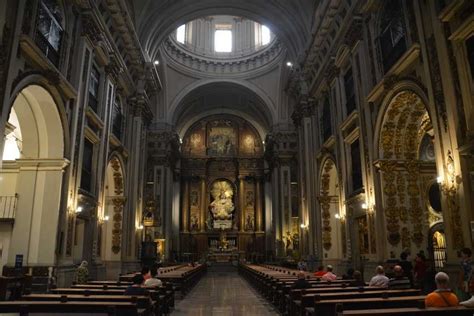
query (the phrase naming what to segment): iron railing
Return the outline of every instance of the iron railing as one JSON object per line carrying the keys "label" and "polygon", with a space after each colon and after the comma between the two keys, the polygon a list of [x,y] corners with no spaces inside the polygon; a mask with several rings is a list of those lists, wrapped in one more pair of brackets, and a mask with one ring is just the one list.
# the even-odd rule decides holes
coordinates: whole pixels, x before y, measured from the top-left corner
{"label": "iron railing", "polygon": [[18,201],[18,194],[16,194],[12,196],[0,196],[0,220],[10,219],[14,220],[15,218]]}

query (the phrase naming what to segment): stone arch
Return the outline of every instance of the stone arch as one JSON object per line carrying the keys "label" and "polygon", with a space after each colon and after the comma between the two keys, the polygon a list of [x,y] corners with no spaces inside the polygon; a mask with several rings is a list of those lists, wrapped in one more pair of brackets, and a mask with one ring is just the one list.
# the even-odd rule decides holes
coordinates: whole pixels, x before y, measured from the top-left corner
{"label": "stone arch", "polygon": [[67,150],[67,125],[61,100],[57,91],[46,84],[41,76],[29,76],[17,84],[13,91],[11,98],[11,105],[8,112],[16,117],[16,126],[9,126],[10,129],[21,130],[21,149],[20,156],[11,161],[4,161],[0,173],[11,170],[16,170],[15,174],[8,177],[7,182],[11,185],[2,185],[0,195],[4,195],[5,187],[13,191],[18,198],[17,205],[17,211],[14,217],[15,225],[13,225],[8,253],[8,265],[13,264],[15,260],[15,254],[24,254],[24,265],[53,265],[55,261],[55,254],[56,246],[54,242],[44,242],[55,240],[57,233],[63,187],[63,171],[70,162],[65,158]]}
{"label": "stone arch", "polygon": [[[319,174],[319,199],[321,211],[322,233],[322,243],[324,255],[327,261],[336,260],[343,257],[343,250],[345,242],[345,214],[342,214],[340,197],[341,195],[337,167],[332,157],[328,156],[323,160]],[[338,262],[330,262],[335,264]]]}
{"label": "stone arch", "polygon": [[379,201],[383,206],[377,208],[383,211],[387,233],[387,239],[393,251],[398,252],[409,248],[413,253],[425,248],[424,244],[428,242],[429,210],[425,206],[423,193],[427,184],[436,179],[438,158],[441,154],[433,154],[436,158],[431,161],[425,161],[420,155],[421,144],[426,135],[430,135],[434,153],[439,152],[439,142],[436,123],[431,120],[431,109],[422,92],[414,84],[399,83],[393,90],[388,93],[381,108],[377,122],[374,140],[376,164],[380,171],[377,175],[381,188],[378,193],[380,196]]}
{"label": "stone arch", "polygon": [[[51,135],[50,142],[54,140],[55,144],[62,144],[63,148],[62,153],[56,152],[58,156],[70,158],[70,136],[68,120],[65,108],[65,103],[63,98],[63,94],[44,77],[40,74],[28,74],[18,81],[12,89],[9,102],[10,106],[6,113],[7,120],[17,98],[22,93],[26,91],[30,91],[28,95],[34,104],[48,104],[48,106],[39,109],[35,106],[37,114],[41,117],[46,117],[49,119],[42,119],[44,127],[46,123],[46,130],[41,131],[42,134]],[[44,140],[42,144],[46,145],[49,142]],[[61,139],[57,138],[62,135]],[[29,90],[26,88],[34,88]]]}

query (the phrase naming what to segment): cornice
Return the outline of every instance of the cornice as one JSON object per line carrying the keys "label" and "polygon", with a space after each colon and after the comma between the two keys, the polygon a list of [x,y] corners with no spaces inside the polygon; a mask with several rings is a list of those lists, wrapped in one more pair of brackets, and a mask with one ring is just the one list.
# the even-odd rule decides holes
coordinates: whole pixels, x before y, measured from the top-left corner
{"label": "cornice", "polygon": [[208,58],[194,54],[181,47],[172,40],[168,38],[162,45],[162,51],[168,65],[177,70],[193,77],[203,78],[215,78],[217,74],[219,77],[234,78],[244,77],[247,78],[250,76],[255,77],[262,75],[271,71],[281,64],[283,59],[285,50],[280,42],[276,41],[270,46],[265,49],[261,50],[256,53],[245,57],[233,58],[226,60]]}

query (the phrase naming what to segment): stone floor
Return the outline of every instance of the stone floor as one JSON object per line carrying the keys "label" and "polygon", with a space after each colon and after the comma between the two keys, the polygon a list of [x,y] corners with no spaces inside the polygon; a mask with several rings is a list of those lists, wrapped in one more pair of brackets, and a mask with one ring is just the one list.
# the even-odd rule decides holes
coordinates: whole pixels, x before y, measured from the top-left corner
{"label": "stone floor", "polygon": [[176,302],[175,310],[172,315],[218,316],[225,315],[238,316],[243,315],[247,316],[274,315],[278,315],[277,311],[262,297],[242,278],[235,272],[208,272],[199,282],[185,298]]}

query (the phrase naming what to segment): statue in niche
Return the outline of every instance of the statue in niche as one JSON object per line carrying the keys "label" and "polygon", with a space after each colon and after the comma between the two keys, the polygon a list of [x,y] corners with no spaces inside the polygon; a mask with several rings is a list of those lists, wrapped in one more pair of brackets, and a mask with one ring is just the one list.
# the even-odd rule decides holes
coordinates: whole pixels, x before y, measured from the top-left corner
{"label": "statue in niche", "polygon": [[195,231],[199,230],[199,225],[198,218],[195,214],[191,215],[190,225],[190,229],[191,231]]}
{"label": "statue in niche", "polygon": [[252,191],[247,191],[246,198],[246,207],[253,207],[254,205],[254,192]]}
{"label": "statue in niche", "polygon": [[284,237],[286,251],[288,251],[290,248],[292,244],[292,237],[290,232],[288,231]]}
{"label": "statue in niche", "polygon": [[250,231],[254,230],[254,221],[253,214],[247,214],[245,225],[245,230]]}
{"label": "statue in niche", "polygon": [[213,202],[209,205],[209,209],[213,216],[214,220],[232,220],[232,214],[235,208],[232,199],[234,193],[231,184],[227,181],[216,181],[213,185],[211,190],[211,194],[213,198]]}
{"label": "statue in niche", "polygon": [[191,206],[197,207],[198,205],[198,192],[196,191],[192,191],[190,197],[191,202]]}

